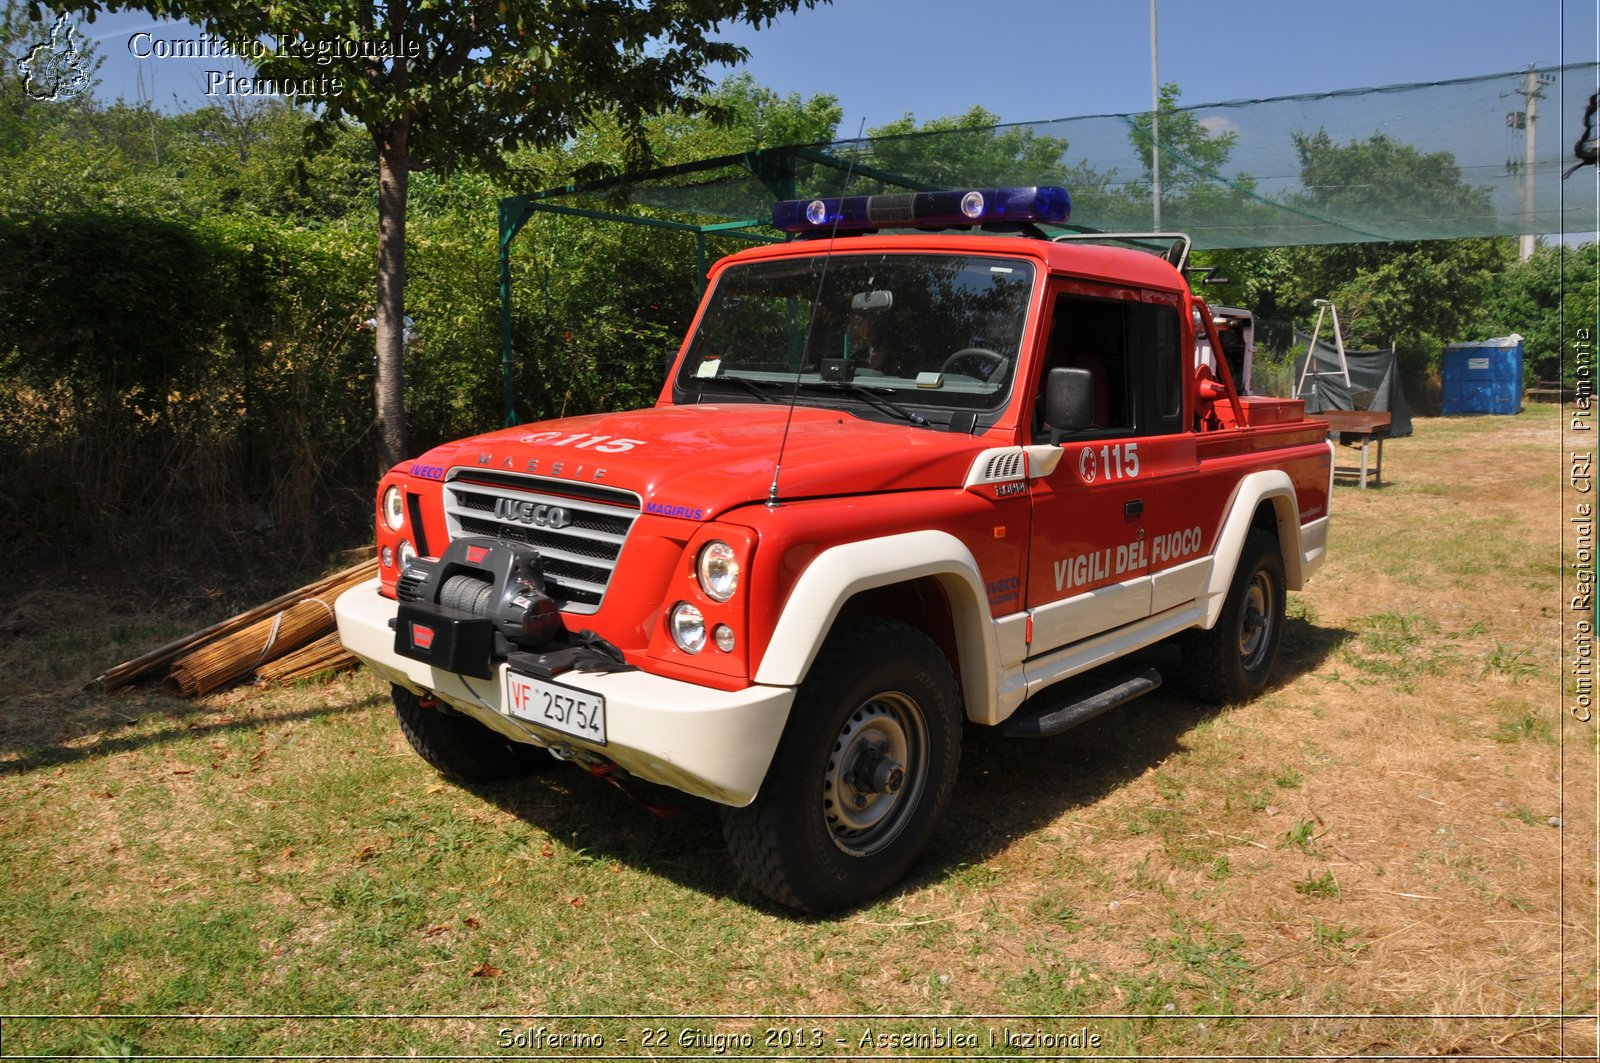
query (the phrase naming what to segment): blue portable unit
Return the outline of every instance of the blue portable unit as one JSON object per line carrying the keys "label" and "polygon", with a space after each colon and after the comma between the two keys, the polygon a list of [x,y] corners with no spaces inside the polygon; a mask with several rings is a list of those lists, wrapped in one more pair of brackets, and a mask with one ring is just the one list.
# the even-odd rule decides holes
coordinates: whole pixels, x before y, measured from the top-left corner
{"label": "blue portable unit", "polygon": [[1515,335],[1472,343],[1446,345],[1443,353],[1442,376],[1442,413],[1446,415],[1459,414],[1516,414],[1520,412],[1523,389],[1523,337]]}

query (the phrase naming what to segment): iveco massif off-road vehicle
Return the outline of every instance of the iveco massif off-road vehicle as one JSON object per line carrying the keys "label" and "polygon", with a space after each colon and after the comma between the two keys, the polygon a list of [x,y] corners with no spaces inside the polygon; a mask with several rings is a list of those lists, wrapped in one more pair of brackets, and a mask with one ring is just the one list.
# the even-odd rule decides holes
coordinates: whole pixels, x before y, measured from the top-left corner
{"label": "iveco massif off-road vehicle", "polygon": [[437,769],[472,782],[560,758],[616,779],[639,777],[720,803],[733,860],[760,891],[792,907],[820,912],[857,903],[899,880],[929,840],[951,795],[964,726],[999,727],[1017,736],[1051,735],[1160,683],[1146,668],[1052,699],[1039,692],[1172,635],[1182,638],[1184,681],[1197,696],[1224,703],[1250,698],[1266,684],[1279,648],[1287,589],[1299,589],[1324,558],[1333,465],[1324,423],[1304,419],[1300,402],[1239,397],[1224,359],[1201,359],[1198,340],[1221,351],[1209,311],[1168,255],[1050,238],[1041,226],[1067,221],[1068,193],[1045,186],[781,202],[773,221],[798,239],[740,252],[716,264],[697,316],[654,408],[519,426],[439,447],[389,472],[376,496],[381,578],[342,595],[337,607],[342,642],[393,685],[394,707],[410,744]]}

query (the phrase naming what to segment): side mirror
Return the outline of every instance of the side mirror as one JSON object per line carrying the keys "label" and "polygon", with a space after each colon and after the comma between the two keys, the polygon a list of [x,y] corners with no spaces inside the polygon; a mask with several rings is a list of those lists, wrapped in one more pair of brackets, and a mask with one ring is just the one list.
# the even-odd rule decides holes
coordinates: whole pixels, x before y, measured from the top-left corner
{"label": "side mirror", "polygon": [[1058,446],[1062,436],[1090,427],[1093,420],[1093,375],[1088,369],[1059,367],[1050,370],[1046,381],[1044,420],[1050,427],[1050,443]]}

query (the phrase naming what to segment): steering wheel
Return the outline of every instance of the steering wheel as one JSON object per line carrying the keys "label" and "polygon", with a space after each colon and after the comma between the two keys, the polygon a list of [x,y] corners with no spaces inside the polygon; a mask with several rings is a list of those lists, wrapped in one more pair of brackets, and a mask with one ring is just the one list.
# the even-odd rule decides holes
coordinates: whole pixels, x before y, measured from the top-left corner
{"label": "steering wheel", "polygon": [[981,380],[987,380],[1005,363],[1006,357],[992,350],[978,347],[968,347],[956,351],[946,359],[941,368],[941,374],[953,373],[953,367],[965,360],[978,363],[978,367],[983,368],[987,363],[987,369],[983,372],[973,372],[961,374],[971,376]]}

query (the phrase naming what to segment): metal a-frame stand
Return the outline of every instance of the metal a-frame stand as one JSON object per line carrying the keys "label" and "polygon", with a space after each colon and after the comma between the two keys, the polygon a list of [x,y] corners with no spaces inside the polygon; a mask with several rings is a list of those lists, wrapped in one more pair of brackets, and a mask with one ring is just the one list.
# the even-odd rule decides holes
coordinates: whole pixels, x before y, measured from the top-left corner
{"label": "metal a-frame stand", "polygon": [[[1347,389],[1351,386],[1347,361],[1335,304],[1325,299],[1318,299],[1313,302],[1320,310],[1308,345],[1306,361],[1294,393],[1295,398],[1307,399],[1306,386],[1309,379],[1314,399],[1319,379],[1324,376],[1340,376]],[[1319,361],[1317,347],[1321,327],[1326,316],[1330,315],[1338,362],[1337,370],[1312,370]],[[1308,401],[1308,408],[1313,404]]]}

